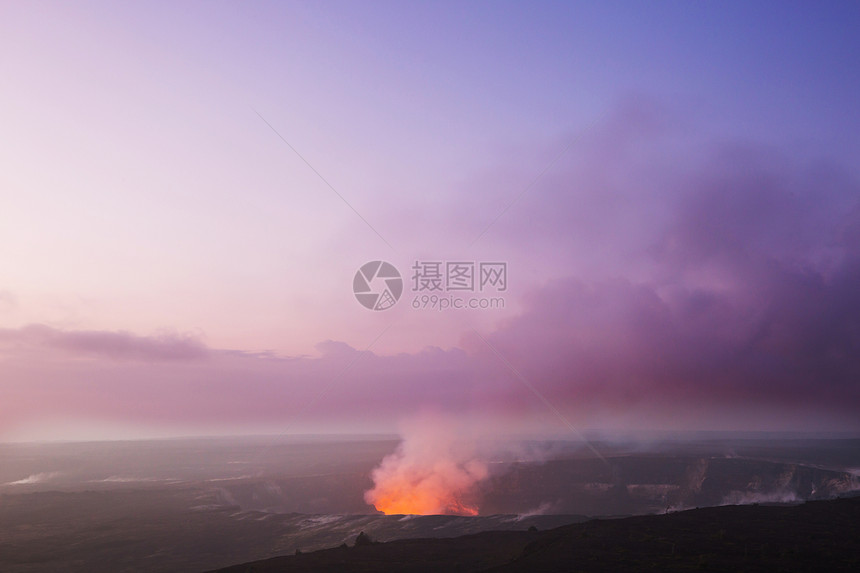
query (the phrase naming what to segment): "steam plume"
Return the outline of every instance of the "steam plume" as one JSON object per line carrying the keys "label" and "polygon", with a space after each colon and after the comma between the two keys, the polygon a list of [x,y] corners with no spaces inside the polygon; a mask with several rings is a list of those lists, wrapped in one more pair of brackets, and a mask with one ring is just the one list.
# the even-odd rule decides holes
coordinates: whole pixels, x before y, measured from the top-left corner
{"label": "steam plume", "polygon": [[403,440],[394,453],[386,456],[372,474],[375,486],[365,493],[365,501],[386,514],[422,514],[477,515],[479,510],[475,490],[476,485],[488,476],[487,464],[476,456],[472,447],[457,439],[458,435],[448,420],[425,418],[409,426],[404,433]]}

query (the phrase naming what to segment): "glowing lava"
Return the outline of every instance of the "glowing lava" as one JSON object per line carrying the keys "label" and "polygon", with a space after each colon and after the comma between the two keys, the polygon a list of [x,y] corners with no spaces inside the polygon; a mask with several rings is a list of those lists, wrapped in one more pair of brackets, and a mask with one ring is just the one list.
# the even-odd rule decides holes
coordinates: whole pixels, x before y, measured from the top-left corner
{"label": "glowing lava", "polygon": [[488,476],[487,465],[459,446],[452,436],[438,430],[438,426],[428,428],[425,424],[424,431],[407,435],[404,441],[393,454],[386,456],[372,474],[375,487],[365,492],[365,501],[385,514],[454,515],[476,516],[479,512],[476,502],[476,485]]}
{"label": "glowing lava", "polygon": [[453,515],[478,516],[477,506],[467,504],[452,493],[437,491],[433,488],[425,488],[419,484],[412,487],[408,484],[404,487],[391,487],[390,483],[384,492],[377,493],[377,488],[366,493],[374,495],[365,495],[368,502],[373,504],[376,509],[387,515],[400,514],[433,515]]}

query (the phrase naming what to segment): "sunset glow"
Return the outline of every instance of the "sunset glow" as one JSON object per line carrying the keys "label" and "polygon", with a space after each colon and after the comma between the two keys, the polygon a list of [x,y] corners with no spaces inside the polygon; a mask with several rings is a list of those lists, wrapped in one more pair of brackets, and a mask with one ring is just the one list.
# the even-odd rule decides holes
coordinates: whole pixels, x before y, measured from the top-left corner
{"label": "sunset glow", "polygon": [[[572,433],[570,427],[620,431],[749,430],[860,431],[860,341],[860,115],[858,4],[801,2],[790,9],[755,2],[715,3],[518,3],[236,2],[90,3],[46,2],[5,2],[0,19],[0,126],[0,441],[278,433],[392,433],[427,409],[465,420],[486,415],[507,432]],[[425,476],[400,476],[397,497],[380,491],[382,511],[471,512],[467,486],[425,484]],[[389,274],[354,279],[369,262]]]}

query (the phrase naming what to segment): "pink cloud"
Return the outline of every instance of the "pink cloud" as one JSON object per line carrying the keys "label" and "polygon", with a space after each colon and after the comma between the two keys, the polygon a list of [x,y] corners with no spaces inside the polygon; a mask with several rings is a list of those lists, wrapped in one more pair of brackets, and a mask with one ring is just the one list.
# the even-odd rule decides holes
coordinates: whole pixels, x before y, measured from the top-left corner
{"label": "pink cloud", "polygon": [[0,329],[0,345],[11,347],[37,348],[63,351],[73,355],[86,355],[121,360],[161,361],[190,360],[205,358],[209,350],[199,341],[189,336],[170,334],[154,336],[141,336],[121,331],[73,331],[61,330],[42,325],[33,324],[17,329]]}
{"label": "pink cloud", "polygon": [[[384,356],[331,339],[318,344],[319,357],[290,357],[208,348],[195,339],[181,336],[145,337],[124,332],[62,331],[43,326],[0,330],[0,347],[7,349],[1,367],[9,399],[0,404],[0,417],[7,422],[41,416],[109,417],[145,424],[186,424],[200,427],[271,424],[287,427],[334,426],[391,429],[402,419],[428,409],[459,415],[548,418],[547,407],[483,341],[481,336],[561,413],[580,425],[628,424],[739,427],[763,419],[783,429],[818,419],[837,427],[858,429],[860,389],[860,187],[838,167],[825,162],[805,163],[753,146],[728,143],[688,150],[660,111],[626,109],[572,148],[572,157],[547,176],[492,228],[496,248],[509,248],[517,260],[512,275],[540,265],[545,271],[511,289],[522,311],[478,336],[464,325],[460,348],[434,349]],[[458,235],[469,241],[495,213],[479,207],[496,187],[485,185],[456,212]],[[38,352],[50,350],[50,362]],[[400,334],[395,326],[385,336]]]}

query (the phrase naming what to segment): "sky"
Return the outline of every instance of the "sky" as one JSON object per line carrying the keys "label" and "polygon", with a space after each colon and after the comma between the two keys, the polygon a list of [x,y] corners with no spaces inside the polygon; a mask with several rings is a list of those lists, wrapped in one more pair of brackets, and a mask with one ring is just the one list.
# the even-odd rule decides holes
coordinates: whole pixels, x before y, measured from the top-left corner
{"label": "sky", "polygon": [[[0,2],[0,441],[305,432],[391,432],[430,411],[511,432],[576,433],[587,429],[677,431],[691,430],[860,431],[860,62],[860,4],[841,2],[147,2]],[[402,279],[377,277],[373,264],[362,288],[399,297],[391,308],[367,309],[355,295],[358,270],[373,260],[391,263]]]}

